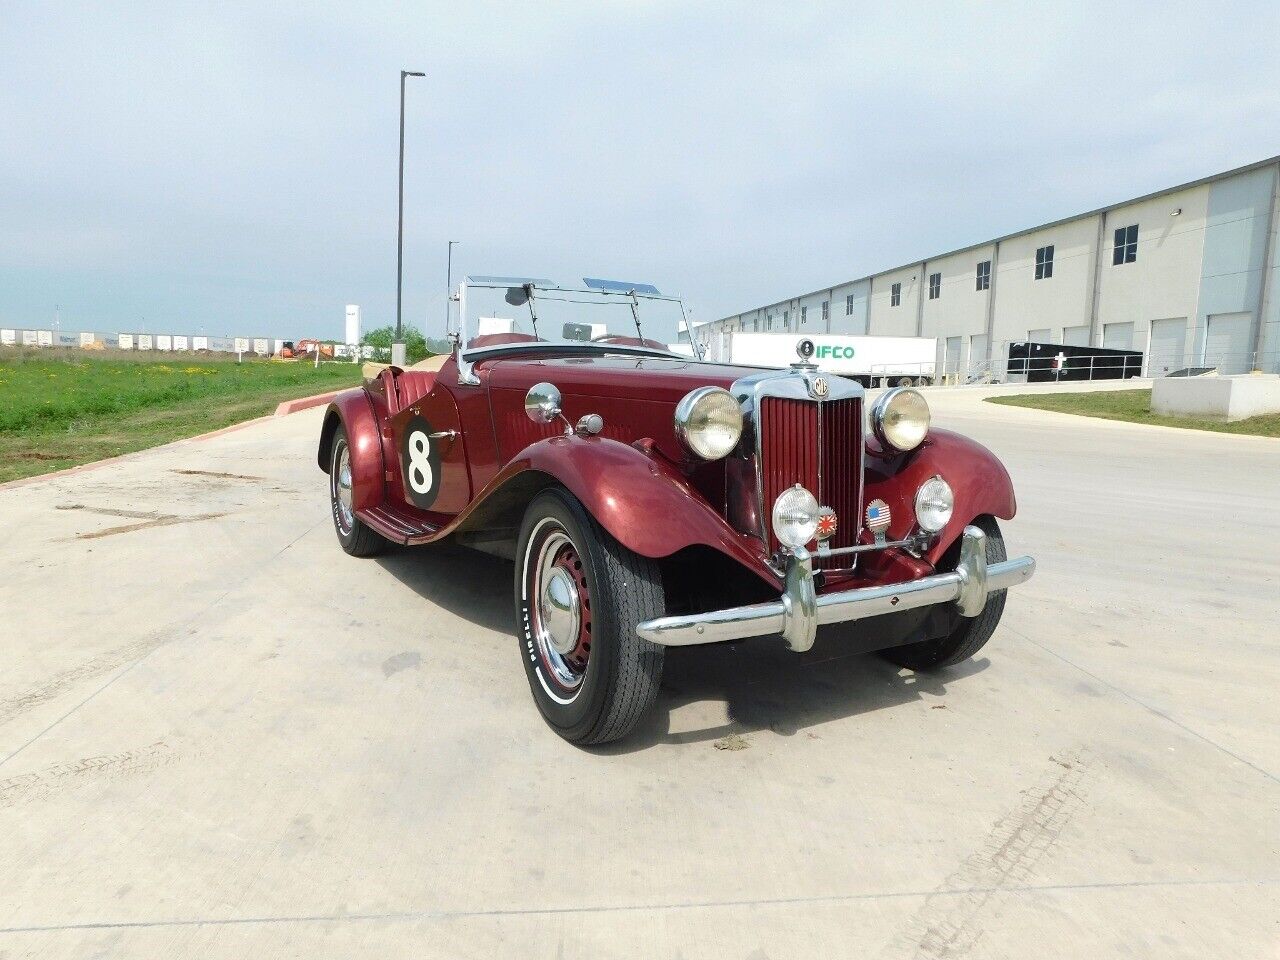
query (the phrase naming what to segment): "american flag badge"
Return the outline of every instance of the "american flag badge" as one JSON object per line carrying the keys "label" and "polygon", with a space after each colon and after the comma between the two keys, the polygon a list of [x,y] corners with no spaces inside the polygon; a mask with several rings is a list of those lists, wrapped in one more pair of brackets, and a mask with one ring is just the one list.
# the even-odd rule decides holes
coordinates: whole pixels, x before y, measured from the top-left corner
{"label": "american flag badge", "polygon": [[829,507],[824,506],[819,509],[816,531],[817,540],[824,541],[833,536],[837,529],[838,523],[836,512]]}
{"label": "american flag badge", "polygon": [[877,498],[868,504],[865,513],[867,528],[877,535],[881,535],[890,526],[891,520],[890,507],[882,500]]}

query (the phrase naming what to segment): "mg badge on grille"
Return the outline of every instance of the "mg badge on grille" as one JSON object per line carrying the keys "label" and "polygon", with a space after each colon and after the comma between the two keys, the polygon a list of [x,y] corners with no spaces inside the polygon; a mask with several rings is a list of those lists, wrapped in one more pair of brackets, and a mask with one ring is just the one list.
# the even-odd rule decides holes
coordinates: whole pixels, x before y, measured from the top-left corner
{"label": "mg badge on grille", "polygon": [[882,499],[875,499],[868,504],[865,515],[867,528],[878,538],[882,536],[891,524],[891,515],[889,506]]}
{"label": "mg badge on grille", "polygon": [[818,376],[813,378],[809,383],[810,389],[815,398],[822,399],[826,397],[828,393],[828,383],[825,377]]}
{"label": "mg badge on grille", "polygon": [[838,522],[836,512],[831,508],[823,505],[819,510],[816,531],[817,540],[824,541],[833,536],[837,529]]}

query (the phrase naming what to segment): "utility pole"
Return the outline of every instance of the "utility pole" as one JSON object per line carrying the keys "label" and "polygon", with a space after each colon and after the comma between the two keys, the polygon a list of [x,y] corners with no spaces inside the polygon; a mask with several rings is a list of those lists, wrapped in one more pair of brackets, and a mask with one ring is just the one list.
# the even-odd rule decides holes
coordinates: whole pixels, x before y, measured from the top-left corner
{"label": "utility pole", "polygon": [[400,70],[399,156],[398,203],[397,266],[397,303],[395,340],[392,345],[392,364],[403,367],[406,359],[402,323],[402,289],[404,165],[405,90],[407,76],[424,77],[425,73]]}

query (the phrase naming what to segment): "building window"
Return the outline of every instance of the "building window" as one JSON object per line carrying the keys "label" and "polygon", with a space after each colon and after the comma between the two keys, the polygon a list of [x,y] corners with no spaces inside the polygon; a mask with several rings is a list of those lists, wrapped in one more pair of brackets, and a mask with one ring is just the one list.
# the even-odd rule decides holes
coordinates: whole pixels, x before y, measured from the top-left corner
{"label": "building window", "polygon": [[846,296],[846,315],[852,315],[854,308],[854,294],[850,294]]}
{"label": "building window", "polygon": [[830,301],[823,301],[821,304],[821,317],[824,322],[828,321],[830,318]]}
{"label": "building window", "polygon": [[1035,277],[1036,280],[1051,278],[1053,274],[1054,245],[1049,245],[1037,249],[1036,254]]}
{"label": "building window", "polygon": [[765,326],[765,331],[768,332],[772,330],[773,315],[771,313],[766,315]]}
{"label": "building window", "polygon": [[901,283],[899,282],[891,285],[891,306],[896,307],[900,305],[901,301]]}
{"label": "building window", "polygon": [[940,298],[941,280],[941,273],[934,273],[929,275],[929,291],[928,295],[929,299],[934,300]]}
{"label": "building window", "polygon": [[1114,233],[1113,265],[1118,265],[1135,262],[1137,256],[1138,224],[1116,229]]}
{"label": "building window", "polygon": [[976,272],[976,291],[982,291],[990,289],[991,261],[989,260],[978,262]]}

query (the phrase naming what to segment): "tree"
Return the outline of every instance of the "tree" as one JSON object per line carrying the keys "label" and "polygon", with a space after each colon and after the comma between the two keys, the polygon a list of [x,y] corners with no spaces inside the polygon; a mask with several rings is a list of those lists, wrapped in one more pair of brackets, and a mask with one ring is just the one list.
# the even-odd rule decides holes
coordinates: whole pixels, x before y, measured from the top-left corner
{"label": "tree", "polygon": [[[412,364],[435,354],[428,345],[422,333],[411,326],[406,325],[403,329],[404,339],[406,347],[406,363]],[[388,325],[368,331],[363,335],[362,344],[385,352],[389,356],[395,333],[393,326]]]}

